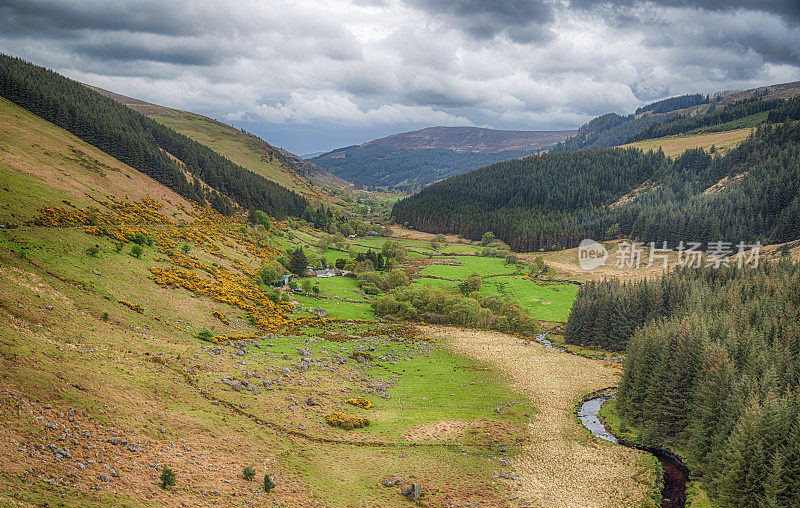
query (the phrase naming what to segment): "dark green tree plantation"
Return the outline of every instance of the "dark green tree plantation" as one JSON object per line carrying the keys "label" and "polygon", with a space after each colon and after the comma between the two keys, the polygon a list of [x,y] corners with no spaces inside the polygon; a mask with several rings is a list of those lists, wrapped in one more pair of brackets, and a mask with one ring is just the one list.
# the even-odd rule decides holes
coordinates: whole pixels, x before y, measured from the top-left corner
{"label": "dark green tree plantation", "polygon": [[785,256],[778,261],[762,263],[759,268],[685,269],[667,274],[662,279],[628,283],[610,281],[588,284],[582,288],[567,325],[567,341],[625,351],[624,372],[618,392],[618,408],[627,426],[637,430],[640,441],[669,445],[685,451],[691,472],[701,478],[710,495],[724,506],[797,506],[800,501],[800,303],[800,264]]}
{"label": "dark green tree plantation", "polygon": [[[246,210],[262,210],[279,219],[289,216],[300,216],[308,205],[305,198],[237,165],[210,149],[81,84],[46,69],[6,55],[0,55],[0,96],[70,132],[83,140],[147,175],[185,197],[211,206],[221,213],[230,214],[234,208],[233,201]],[[172,159],[170,155],[178,159],[191,176],[191,183],[185,176],[181,166]],[[212,189],[204,191],[201,181]]]}

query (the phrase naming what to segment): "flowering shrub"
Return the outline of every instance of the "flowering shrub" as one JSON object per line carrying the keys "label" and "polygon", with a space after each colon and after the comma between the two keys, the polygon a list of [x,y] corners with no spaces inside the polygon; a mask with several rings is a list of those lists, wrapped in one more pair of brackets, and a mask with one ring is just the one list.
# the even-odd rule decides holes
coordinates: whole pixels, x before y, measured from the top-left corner
{"label": "flowering shrub", "polygon": [[140,306],[136,304],[134,304],[124,300],[118,300],[118,303],[122,304],[134,311],[138,313],[143,314],[144,313],[144,309]]}
{"label": "flowering shrub", "polygon": [[212,314],[215,317],[223,323],[229,326],[230,322],[224,313],[217,311],[213,311]]}
{"label": "flowering shrub", "polygon": [[373,407],[373,403],[365,398],[359,396],[355,398],[345,401],[349,404],[366,409],[369,409]]}
{"label": "flowering shrub", "polygon": [[[207,296],[218,302],[240,309],[261,332],[308,326],[321,326],[337,320],[316,317],[290,318],[291,305],[276,300],[272,294],[256,285],[257,269],[246,265],[241,260],[229,257],[226,253],[234,250],[256,261],[252,266],[257,267],[279,255],[279,251],[260,235],[250,234],[242,217],[226,217],[212,209],[195,204],[190,207],[172,203],[178,211],[169,216],[161,212],[162,204],[150,198],[130,202],[113,198],[103,199],[90,198],[98,205],[80,209],[71,203],[64,203],[66,207],[43,207],[31,224],[47,227],[82,227],[86,233],[97,236],[107,236],[115,243],[117,252],[121,252],[125,243],[143,239],[165,257],[158,257],[156,261],[169,262],[170,266],[150,267],[150,278],[161,286],[185,289],[199,296]],[[205,264],[181,245],[194,245],[198,252],[207,252],[226,263]],[[129,302],[119,301],[135,311],[143,314],[144,308]],[[274,232],[288,228],[288,223],[283,221],[273,224]],[[227,315],[214,311],[213,316],[228,325]],[[211,338],[212,342],[226,341],[228,337],[222,335]]]}
{"label": "flowering shrub", "polygon": [[371,423],[368,418],[345,414],[345,413],[336,412],[330,414],[325,417],[327,423],[333,426],[342,428],[346,430],[350,430],[367,426]]}

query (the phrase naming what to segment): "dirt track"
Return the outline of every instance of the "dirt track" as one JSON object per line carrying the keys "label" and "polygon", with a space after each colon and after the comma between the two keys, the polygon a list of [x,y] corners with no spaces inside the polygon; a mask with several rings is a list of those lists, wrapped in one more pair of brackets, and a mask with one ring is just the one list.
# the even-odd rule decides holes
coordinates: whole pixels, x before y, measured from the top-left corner
{"label": "dirt track", "polygon": [[508,335],[492,332],[428,326],[421,329],[427,335],[445,338],[452,349],[462,354],[494,365],[509,375],[514,389],[529,396],[538,411],[530,425],[531,440],[511,464],[522,480],[517,496],[536,506],[639,506],[647,496],[651,480],[651,471],[645,467],[646,454],[593,438],[579,423],[573,413],[574,406],[585,394],[617,383],[618,379],[602,361],[591,360],[546,348],[538,344],[523,346],[521,340]]}

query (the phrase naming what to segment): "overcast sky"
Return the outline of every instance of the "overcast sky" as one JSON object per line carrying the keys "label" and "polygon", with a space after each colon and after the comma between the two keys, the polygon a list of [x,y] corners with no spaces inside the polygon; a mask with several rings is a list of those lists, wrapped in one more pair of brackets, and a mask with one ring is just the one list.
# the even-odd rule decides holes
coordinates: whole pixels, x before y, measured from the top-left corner
{"label": "overcast sky", "polygon": [[652,2],[618,0],[602,3],[586,0],[238,0],[229,2],[204,0],[0,0],[0,51],[43,65],[78,80],[158,104],[201,113],[256,133],[268,141],[298,154],[331,149],[399,132],[435,125],[470,125],[519,130],[571,129],[605,112],[629,113],[644,103],[672,95],[748,88],[800,79],[800,0],[663,0]]}

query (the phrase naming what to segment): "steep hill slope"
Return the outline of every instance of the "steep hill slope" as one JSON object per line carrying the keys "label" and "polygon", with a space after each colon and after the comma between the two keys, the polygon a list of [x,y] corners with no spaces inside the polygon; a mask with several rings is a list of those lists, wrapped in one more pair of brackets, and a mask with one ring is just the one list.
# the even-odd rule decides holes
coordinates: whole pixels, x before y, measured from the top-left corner
{"label": "steep hill slope", "polygon": [[235,164],[207,147],[188,138],[59,74],[16,58],[0,54],[0,95],[74,134],[78,137],[155,179],[185,197],[201,203],[208,203],[217,210],[226,214],[234,213],[236,207],[246,211],[261,210],[276,217],[299,216],[308,205],[305,198]]}
{"label": "steep hill slope", "polygon": [[335,201],[336,199],[325,190],[347,188],[349,183],[335,177],[320,167],[280,148],[272,146],[264,140],[219,121],[194,113],[169,108],[111,92],[97,87],[88,87],[196,141],[205,145],[239,165],[251,171],[314,200]]}
{"label": "steep hill slope", "polygon": [[[730,130],[747,126],[753,126],[763,120],[740,123],[736,125],[720,126],[735,119],[739,120],[759,112],[755,110],[761,107],[760,111],[765,111],[787,99],[791,99],[800,95],[800,81],[766,86],[744,91],[721,92],[711,97],[704,97],[698,94],[681,96],[662,100],[637,108],[636,113],[623,116],[613,113],[602,115],[581,126],[576,135],[558,144],[552,150],[556,152],[593,148],[611,147],[645,139],[649,139],[691,130],[677,130],[667,133],[663,132],[661,124],[689,124],[694,119],[709,116],[705,125],[719,125],[718,130]],[[735,114],[723,113],[732,105],[742,105],[742,103],[760,105],[745,114],[739,114],[747,109],[740,107]],[[700,120],[693,128],[698,128],[704,125]],[[720,122],[727,114],[729,119]]]}
{"label": "steep hill slope", "polygon": [[397,221],[428,232],[459,233],[476,240],[486,231],[492,231],[519,251],[573,247],[585,238],[610,239],[622,234],[643,241],[666,241],[673,245],[680,241],[711,241],[780,243],[800,238],[800,124],[796,121],[758,128],[751,138],[722,156],[712,156],[700,149],[689,150],[672,160],[660,152],[642,152],[634,148],[590,150],[546,154],[500,163],[434,184],[395,205],[391,214]]}
{"label": "steep hill slope", "polygon": [[[509,389],[507,380],[494,369],[457,356],[403,325],[324,320],[300,313],[255,277],[263,262],[274,260],[290,233],[278,222],[268,231],[192,203],[140,171],[117,160],[66,131],[5,100],[0,102],[0,420],[0,505],[137,506],[278,505],[407,506],[398,486],[388,489],[380,480],[397,477],[423,483],[426,501],[436,505],[472,503],[495,506],[509,504],[512,490],[494,479],[503,467],[488,447],[525,439],[531,405]],[[329,422],[350,421],[348,414],[369,419],[369,428],[346,430]],[[175,487],[162,489],[159,477],[166,466],[177,474]],[[369,397],[375,406],[368,410],[346,402],[357,395]],[[355,351],[371,351],[376,363],[356,362]],[[610,460],[634,473],[633,464],[612,453]],[[265,473],[277,484],[270,494],[262,492]],[[256,479],[248,482],[242,472],[251,465]],[[610,370],[597,364],[591,367],[611,378]],[[513,407],[517,409],[497,414],[494,407]]]}
{"label": "steep hill slope", "polygon": [[432,127],[426,129],[393,135],[362,144],[338,149],[314,158],[312,162],[349,181],[358,181],[367,185],[417,187],[499,161],[514,159],[547,148],[571,135],[575,131],[507,131],[467,127]]}

